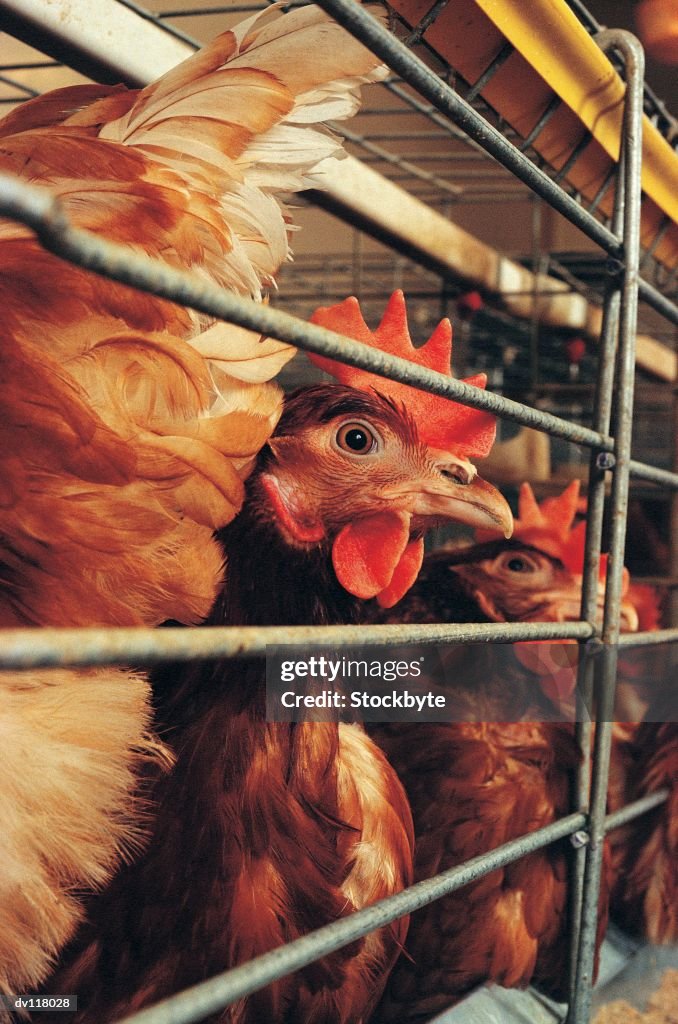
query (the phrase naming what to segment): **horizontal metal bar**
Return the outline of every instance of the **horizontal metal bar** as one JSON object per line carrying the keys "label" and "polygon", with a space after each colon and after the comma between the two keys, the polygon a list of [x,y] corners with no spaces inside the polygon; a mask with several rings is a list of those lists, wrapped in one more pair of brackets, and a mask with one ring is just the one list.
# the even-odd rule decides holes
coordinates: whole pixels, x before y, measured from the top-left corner
{"label": "horizontal metal bar", "polygon": [[665,629],[632,633],[624,633],[620,635],[618,643],[620,647],[634,646],[646,646],[667,643],[671,643],[678,642],[678,627],[674,627]]}
{"label": "horizontal metal bar", "polygon": [[604,828],[607,833],[639,817],[665,802],[670,794],[668,788],[662,788],[641,798],[606,816],[604,820]]}
{"label": "horizontal metal bar", "polygon": [[29,186],[12,176],[0,175],[0,213],[19,220],[32,228],[46,248],[61,257],[102,275],[219,318],[363,369],[490,412],[576,443],[608,451],[613,449],[612,439],[579,425],[463,383],[313,325],[265,305],[218,288],[191,274],[180,272],[160,261],[141,256],[129,249],[72,226],[58,201],[45,189]]}
{"label": "horizontal metal bar", "polygon": [[611,255],[622,257],[623,251],[620,240],[607,228],[594,218],[545,173],[533,164],[497,130],[483,118],[420,59],[376,20],[369,12],[351,0],[318,0],[319,4],[353,35],[366,45],[397,73],[440,111],[451,119],[487,151]]}
{"label": "horizontal metal bar", "polygon": [[360,645],[390,646],[410,643],[415,644],[509,642],[525,640],[590,639],[596,631],[586,622],[551,623],[416,624],[369,625],[165,628],[41,628],[9,629],[0,631],[0,669],[31,669],[66,666],[152,664],[168,661],[264,656],[270,646],[284,644],[346,647]]}
{"label": "horizontal metal bar", "polygon": [[638,285],[640,298],[673,324],[678,325],[678,305],[665,296],[656,288],[645,280],[641,278]]}
{"label": "horizontal metal bar", "polygon": [[228,1005],[388,924],[404,915],[409,914],[513,861],[521,856],[549,845],[585,827],[586,815],[575,813],[536,831],[506,843],[492,851],[467,861],[463,866],[453,867],[432,878],[419,882],[403,891],[335,921],[300,938],[208,980],[122,1020],[118,1024],[195,1024]]}
{"label": "horizontal metal bar", "polygon": [[629,471],[631,476],[640,479],[655,483],[662,486],[674,489],[678,489],[678,473],[676,473],[646,464],[632,459],[629,464]]}

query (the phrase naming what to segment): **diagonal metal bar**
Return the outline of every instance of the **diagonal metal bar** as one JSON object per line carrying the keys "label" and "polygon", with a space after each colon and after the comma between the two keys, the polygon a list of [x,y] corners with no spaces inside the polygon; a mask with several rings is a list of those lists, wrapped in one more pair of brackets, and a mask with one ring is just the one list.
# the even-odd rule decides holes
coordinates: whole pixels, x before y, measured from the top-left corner
{"label": "diagonal metal bar", "polygon": [[[264,305],[215,287],[191,274],[178,271],[160,261],[140,256],[129,249],[72,226],[58,202],[47,190],[30,186],[11,176],[0,174],[0,214],[19,220],[32,228],[46,248],[62,258],[99,274],[261,333],[375,373],[549,433],[575,443],[610,452],[614,446],[612,438],[596,431],[492,393],[487,392],[389,355]],[[628,467],[632,475],[678,489],[678,474],[633,461]]]}
{"label": "diagonal metal bar", "polygon": [[467,103],[472,103],[507,60],[515,50],[512,44],[506,41],[496,56],[467,93],[466,97]]}
{"label": "diagonal metal bar", "polygon": [[422,18],[406,39],[407,46],[412,46],[419,43],[428,29],[435,21],[448,4],[450,0],[437,0]]}
{"label": "diagonal metal bar", "polygon": [[618,811],[608,814],[604,821],[605,832],[608,833],[665,803],[671,792],[666,788],[661,788],[625,806]]}
{"label": "diagonal metal bar", "polygon": [[525,138],[519,146],[519,149],[523,152],[527,150],[541,133],[557,110],[561,106],[562,101],[558,95],[554,94],[543,113]]}
{"label": "diagonal metal bar", "polygon": [[[571,814],[550,825],[518,838],[429,879],[421,881],[395,895],[380,901],[231,970],[223,973],[124,1019],[118,1024],[195,1024],[228,1005],[380,928],[405,915],[410,914],[523,856],[581,831],[586,821],[584,814]],[[622,821],[615,814],[605,820],[608,830],[649,811],[666,799],[667,791],[660,791],[629,806]]]}
{"label": "diagonal metal bar", "polygon": [[594,218],[545,173],[535,166],[426,65],[386,29],[367,11],[352,0],[318,0],[319,4],[352,34],[366,45],[442,113],[452,120],[494,157],[611,255],[621,256],[621,242],[607,228]]}
{"label": "diagonal metal bar", "polygon": [[600,187],[591,201],[588,206],[589,213],[593,215],[609,190],[616,177],[618,168],[617,164],[612,163]]}
{"label": "diagonal metal bar", "polygon": [[29,186],[10,176],[0,175],[0,213],[21,221],[32,228],[46,248],[61,257],[102,275],[211,315],[375,373],[543,430],[562,438],[608,451],[612,449],[613,440],[589,429],[447,377],[303,321],[267,306],[217,288],[194,275],[180,272],[157,260],[139,256],[128,248],[109,242],[71,225],[57,200],[46,190]]}
{"label": "diagonal metal bar", "polygon": [[594,138],[590,131],[586,130],[582,137],[574,148],[566,161],[563,165],[556,173],[553,178],[554,181],[559,183],[567,178],[567,176],[574,165]]}
{"label": "diagonal metal bar", "polygon": [[[455,197],[459,195],[463,190],[461,186],[455,185],[427,171],[401,156],[393,153],[364,136],[343,126],[331,124],[330,126],[343,135],[345,139],[359,146],[380,160],[392,166],[396,166],[408,172],[409,177],[422,180]],[[444,158],[449,161],[449,156]]]}
{"label": "diagonal metal bar", "polygon": [[574,814],[536,831],[509,842],[488,853],[472,859],[462,866],[452,868],[430,879],[422,881],[395,895],[384,899],[283,946],[124,1019],[117,1024],[195,1024],[228,1005],[305,966],[397,919],[421,908],[529,852],[540,849],[581,829],[586,820],[584,815]]}

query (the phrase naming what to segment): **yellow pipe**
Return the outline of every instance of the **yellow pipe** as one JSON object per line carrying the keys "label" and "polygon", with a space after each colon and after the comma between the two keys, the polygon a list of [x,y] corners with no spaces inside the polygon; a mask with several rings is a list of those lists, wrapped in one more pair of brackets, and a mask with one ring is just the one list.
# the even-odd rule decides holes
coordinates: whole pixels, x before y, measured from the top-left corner
{"label": "yellow pipe", "polygon": [[[590,201],[596,194],[613,163],[618,161],[625,86],[609,61],[563,0],[459,0],[445,8],[423,37],[470,85],[477,81],[508,40],[515,50],[482,89],[482,96],[523,138],[529,134],[555,95],[562,101],[532,145],[552,168],[560,169],[588,130],[593,136],[567,174],[568,183]],[[649,248],[666,218],[672,222],[655,249],[654,256],[670,268],[678,264],[678,156],[646,117],[643,132],[643,175],[642,242]],[[428,0],[390,0],[392,4],[410,24],[417,24],[429,6]],[[609,192],[600,205],[609,214],[612,200]]]}
{"label": "yellow pipe", "polygon": [[[619,155],[621,124],[625,86],[608,60],[564,0],[531,0],[528,4],[513,0],[473,0],[552,89],[577,115],[610,157],[616,162]],[[678,156],[646,116],[643,133],[643,188],[667,216],[678,223]]]}

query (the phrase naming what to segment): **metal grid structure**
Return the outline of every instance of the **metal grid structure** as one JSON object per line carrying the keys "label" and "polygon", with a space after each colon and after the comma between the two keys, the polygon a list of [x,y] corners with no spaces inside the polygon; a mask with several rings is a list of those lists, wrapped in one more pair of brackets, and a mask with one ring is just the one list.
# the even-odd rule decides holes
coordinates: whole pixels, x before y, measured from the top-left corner
{"label": "metal grid structure", "polygon": [[[653,95],[643,92],[643,53],[627,32],[597,32],[598,45],[614,54],[627,82],[620,165],[590,203],[563,187],[568,168],[547,174],[530,148],[556,107],[551,108],[531,137],[517,145],[516,135],[489,110],[474,109],[482,88],[510,54],[504,50],[478,81],[457,91],[411,50],[445,4],[437,3],[403,43],[351,0],[319,0],[321,6],[383,59],[396,75],[386,86],[415,109],[422,106],[438,126],[491,156],[525,186],[562,214],[600,248],[607,258],[607,278],[593,426],[584,426],[464,384],[368,348],[282,312],[221,291],[198,280],[73,228],[46,193],[4,177],[1,182],[0,213],[31,226],[47,250],[93,271],[281,340],[546,432],[590,450],[587,533],[581,621],[565,623],[414,626],[173,629],[8,630],[3,633],[0,669],[119,664],[263,655],[269,642],[352,644],[357,640],[379,644],[575,639],[598,649],[596,678],[582,681],[597,688],[598,716],[592,753],[591,724],[578,725],[583,754],[575,806],[567,817],[410,888],[130,1017],[125,1024],[190,1024],[244,996],[534,850],[569,836],[575,848],[574,901],[582,909],[572,935],[570,1024],[585,1024],[590,1013],[593,955],[603,842],[607,832],[659,805],[668,795],[660,790],[611,816],[605,813],[611,733],[611,716],[618,647],[678,641],[678,628],[620,636],[619,628],[627,505],[630,478],[678,491],[678,474],[631,459],[636,326],[640,299],[671,325],[678,325],[678,308],[672,298],[677,271],[651,281],[639,274],[642,131],[643,105],[672,142],[676,141],[676,124]],[[595,625],[597,578],[606,490],[611,476],[609,563],[602,630]],[[374,143],[355,134],[353,139],[378,160],[385,159]],[[615,197],[610,220],[601,215],[600,199],[609,192]],[[408,175],[408,160],[386,161]],[[417,174],[418,181],[439,185],[438,176]],[[644,263],[650,267],[659,237],[645,254]],[[251,9],[228,7],[229,14]]]}

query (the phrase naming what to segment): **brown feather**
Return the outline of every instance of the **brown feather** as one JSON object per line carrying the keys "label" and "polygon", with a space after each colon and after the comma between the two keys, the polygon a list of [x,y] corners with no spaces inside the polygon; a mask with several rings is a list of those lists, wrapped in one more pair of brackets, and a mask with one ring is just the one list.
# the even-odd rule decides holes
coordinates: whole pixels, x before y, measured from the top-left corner
{"label": "brown feather", "polygon": [[[476,645],[451,654],[449,697],[463,721],[447,724],[375,726],[369,731],[385,751],[403,783],[412,808],[415,827],[415,878],[424,879],[544,826],[569,812],[579,754],[571,725],[547,719],[554,714],[547,700],[536,702],[528,671],[505,651],[496,659],[493,645]],[[385,1022],[423,1019],[454,1003],[479,984],[491,982],[512,988],[536,984],[558,999],[567,998],[568,844],[564,841],[532,853],[473,882],[412,916],[404,957],[397,964],[376,1017]],[[536,621],[555,606],[548,594],[579,595],[580,584],[554,558],[512,539],[434,553],[426,558],[420,578],[404,600],[391,611],[372,614],[377,621]],[[606,927],[610,864],[606,849],[597,942],[599,948]],[[505,571],[507,561],[528,559],[532,570],[513,577]]]}
{"label": "brown feather", "polygon": [[[0,301],[3,311],[0,368],[3,384],[0,437],[0,624],[7,626],[153,626],[169,620],[195,624],[207,615],[222,581],[223,554],[212,533],[235,517],[243,499],[243,481],[280,416],[283,394],[270,381],[294,350],[178,306],[76,268],[42,249],[30,228],[4,219],[0,223]],[[145,91],[79,86],[34,99],[0,122],[0,170],[50,189],[73,225],[258,300],[288,256],[289,216],[277,196],[303,188],[320,159],[341,153],[341,142],[315,129],[326,113],[314,89],[341,97],[340,118],[354,113],[359,84],[374,75],[376,59],[325,15],[273,12],[264,41],[257,18],[226,34]],[[14,810],[21,830],[36,829],[24,872],[14,871],[0,893],[0,986],[11,992],[35,988],[82,915],[82,896],[110,876],[140,822],[133,780],[141,761],[131,735],[143,749],[150,707],[142,678],[113,670],[99,675],[67,673],[51,677],[74,733],[58,747],[64,763],[84,764],[77,802],[64,798],[61,820],[55,820],[49,779],[36,781],[30,767],[57,742],[46,717],[30,746],[24,742],[3,781],[19,799]],[[279,21],[299,52],[323,45],[327,52],[315,55],[304,95],[275,77],[267,65],[280,61]],[[110,723],[87,704],[106,682],[112,688],[108,703],[125,705],[129,729],[111,732],[115,749],[106,747]],[[22,694],[12,714],[25,717],[24,736],[42,691],[22,688],[19,673],[7,683]],[[110,772],[87,773],[78,722],[91,729],[91,749],[110,759]],[[35,786],[35,806],[11,788],[23,762]],[[306,142],[298,151],[274,134],[290,117]],[[46,914],[26,910],[34,881]],[[265,189],[256,181],[262,146],[267,155]],[[59,866],[67,848],[72,857],[67,871]],[[92,691],[81,701],[77,681]],[[256,56],[242,52],[243,34]]]}

